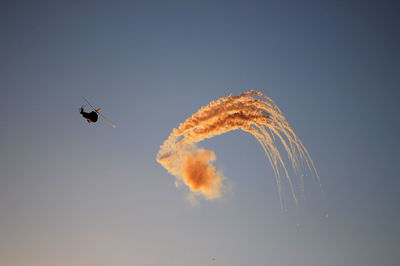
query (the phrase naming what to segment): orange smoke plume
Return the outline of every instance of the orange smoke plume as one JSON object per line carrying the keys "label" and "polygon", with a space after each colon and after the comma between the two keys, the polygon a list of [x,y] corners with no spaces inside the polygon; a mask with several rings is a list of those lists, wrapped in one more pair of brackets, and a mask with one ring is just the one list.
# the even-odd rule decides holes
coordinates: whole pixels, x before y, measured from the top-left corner
{"label": "orange smoke plume", "polygon": [[212,102],[202,108],[172,131],[170,135],[160,148],[157,157],[157,161],[181,182],[188,186],[191,192],[197,195],[201,195],[208,199],[214,199],[220,197],[223,186],[222,182],[223,178],[221,173],[216,170],[212,163],[216,158],[214,152],[197,148],[196,143],[230,131],[240,129],[253,135],[263,148],[274,171],[280,199],[282,204],[281,170],[283,172],[289,184],[294,201],[297,205],[297,199],[292,181],[289,175],[284,161],[279,150],[275,144],[275,138],[279,139],[294,169],[299,171],[299,167],[303,161],[309,169],[318,178],[313,162],[307,150],[288,123],[282,113],[272,100],[260,92],[252,90],[236,96],[230,95]]}

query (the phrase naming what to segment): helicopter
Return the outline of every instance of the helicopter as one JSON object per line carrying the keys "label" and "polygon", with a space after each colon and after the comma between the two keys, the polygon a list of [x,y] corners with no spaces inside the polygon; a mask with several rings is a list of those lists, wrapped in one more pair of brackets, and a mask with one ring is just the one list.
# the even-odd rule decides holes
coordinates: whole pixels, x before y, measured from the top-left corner
{"label": "helicopter", "polygon": [[108,124],[112,127],[116,129],[116,125],[115,124],[111,122],[111,120],[107,118],[99,112],[103,111],[100,109],[102,108],[94,108],[86,98],[82,97],[87,104],[94,110],[90,112],[85,112],[84,107],[86,106],[82,106],[80,109],[80,113],[82,116],[88,123],[93,124],[97,122],[99,116]]}

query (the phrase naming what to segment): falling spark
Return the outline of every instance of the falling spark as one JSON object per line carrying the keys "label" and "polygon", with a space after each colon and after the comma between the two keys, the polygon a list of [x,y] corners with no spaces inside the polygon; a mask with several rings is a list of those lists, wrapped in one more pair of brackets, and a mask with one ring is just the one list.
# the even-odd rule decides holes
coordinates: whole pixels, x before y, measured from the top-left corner
{"label": "falling spark", "polygon": [[[240,129],[253,135],[261,145],[269,161],[274,173],[281,205],[283,208],[282,187],[282,173],[286,179],[289,185],[291,193],[296,205],[298,204],[293,182],[288,172],[287,167],[275,142],[279,140],[286,152],[293,169],[298,173],[304,164],[315,176],[319,182],[319,178],[315,166],[306,148],[288,123],[285,117],[272,99],[257,91],[251,90],[237,96],[231,95],[211,102],[202,108],[174,129],[162,145],[157,155],[157,161],[170,173],[175,176],[177,185],[184,183],[196,195],[201,195],[208,199],[215,199],[220,197],[223,189],[223,176],[211,163],[216,160],[216,154],[212,151],[199,148],[195,145],[201,141],[234,130]],[[301,175],[301,187],[303,187]]]}

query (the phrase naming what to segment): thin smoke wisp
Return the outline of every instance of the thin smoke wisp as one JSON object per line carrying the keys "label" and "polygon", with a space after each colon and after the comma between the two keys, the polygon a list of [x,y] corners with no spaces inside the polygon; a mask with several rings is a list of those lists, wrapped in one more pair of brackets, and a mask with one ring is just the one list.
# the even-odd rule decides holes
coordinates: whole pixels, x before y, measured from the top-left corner
{"label": "thin smoke wisp", "polygon": [[198,148],[197,143],[209,138],[226,133],[233,130],[242,130],[254,136],[260,144],[265,153],[274,172],[280,200],[283,207],[282,190],[282,178],[286,178],[293,198],[297,206],[298,202],[293,182],[287,169],[287,164],[275,142],[280,142],[283,150],[286,152],[288,160],[292,168],[298,173],[303,166],[309,169],[315,176],[319,180],[314,164],[306,148],[290,126],[285,117],[272,99],[257,91],[251,90],[236,96],[232,95],[213,101],[201,108],[197,112],[180,124],[178,128],[174,128],[168,137],[161,146],[157,156],[157,161],[170,173],[176,177],[176,183],[187,185],[192,193],[203,196],[207,199],[215,199],[220,197],[223,190],[223,175],[215,167],[212,162],[216,160],[216,154],[212,151]]}

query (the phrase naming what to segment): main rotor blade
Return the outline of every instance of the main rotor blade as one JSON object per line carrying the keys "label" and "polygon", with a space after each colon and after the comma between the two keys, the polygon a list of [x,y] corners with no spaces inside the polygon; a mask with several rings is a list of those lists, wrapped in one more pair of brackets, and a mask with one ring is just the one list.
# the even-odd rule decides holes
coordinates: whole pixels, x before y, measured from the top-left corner
{"label": "main rotor blade", "polygon": [[92,107],[91,108],[95,111],[97,110],[93,107],[95,106],[92,106],[88,100],[84,97],[82,95],[82,98],[88,103],[86,104],[90,104],[88,105]]}
{"label": "main rotor blade", "polygon": [[105,122],[111,126],[111,127],[116,128],[116,125],[109,119],[100,113],[97,114],[105,121]]}

